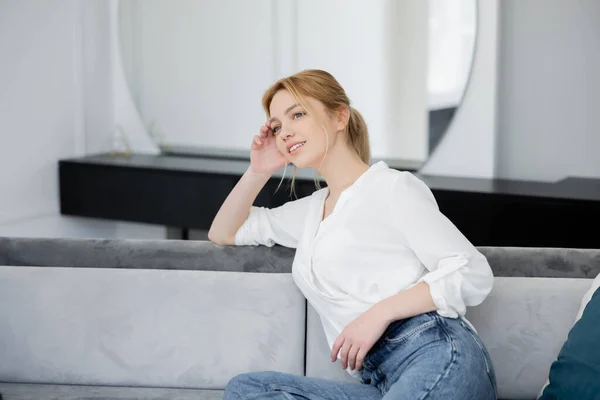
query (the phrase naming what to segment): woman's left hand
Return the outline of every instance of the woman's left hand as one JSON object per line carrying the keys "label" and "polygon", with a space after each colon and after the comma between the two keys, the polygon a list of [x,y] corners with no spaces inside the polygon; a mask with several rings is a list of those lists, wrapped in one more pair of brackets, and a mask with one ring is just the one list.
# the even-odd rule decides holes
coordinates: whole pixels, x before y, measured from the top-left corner
{"label": "woman's left hand", "polygon": [[382,307],[375,306],[365,312],[345,327],[334,343],[331,354],[331,361],[335,362],[339,352],[343,369],[345,369],[350,366],[352,370],[359,370],[362,366],[365,357],[368,352],[389,326],[390,322]]}

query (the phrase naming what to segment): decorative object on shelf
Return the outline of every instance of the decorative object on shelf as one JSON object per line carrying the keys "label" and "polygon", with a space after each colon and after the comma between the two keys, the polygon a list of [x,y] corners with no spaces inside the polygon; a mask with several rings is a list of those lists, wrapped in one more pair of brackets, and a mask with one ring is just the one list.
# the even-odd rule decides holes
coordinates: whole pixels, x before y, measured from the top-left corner
{"label": "decorative object on shelf", "polygon": [[161,125],[157,119],[154,119],[150,125],[148,130],[149,134],[152,139],[162,150],[162,151],[167,152],[171,150],[171,146],[166,143],[166,135]]}
{"label": "decorative object on shelf", "polygon": [[132,153],[131,147],[129,143],[126,135],[120,125],[117,125],[114,130],[111,139],[111,150],[109,154],[112,156],[124,156],[129,157]]}

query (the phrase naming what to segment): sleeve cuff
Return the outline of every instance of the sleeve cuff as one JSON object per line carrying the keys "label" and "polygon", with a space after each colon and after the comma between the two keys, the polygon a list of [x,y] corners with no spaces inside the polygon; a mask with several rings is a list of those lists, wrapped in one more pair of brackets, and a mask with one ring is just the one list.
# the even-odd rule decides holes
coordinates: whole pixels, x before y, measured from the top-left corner
{"label": "sleeve cuff", "polygon": [[252,206],[250,210],[249,214],[246,220],[240,227],[236,233],[234,240],[235,246],[248,246],[253,245],[255,246],[260,244],[258,240],[256,240],[259,234],[257,226],[258,211],[258,207]]}
{"label": "sleeve cuff", "polygon": [[459,316],[459,314],[454,307],[450,307],[443,294],[443,290],[440,286],[440,281],[435,281],[429,282],[426,276],[421,280],[428,284],[430,289],[430,294],[437,308],[437,313],[444,317],[455,318]]}
{"label": "sleeve cuff", "polygon": [[470,258],[468,254],[464,253],[460,253],[453,256],[441,259],[438,264],[438,268],[421,277],[417,283],[426,282],[429,286],[430,290],[430,294],[437,308],[438,314],[445,317],[454,318],[465,314],[466,310],[464,304],[457,304],[453,306],[448,303],[446,292],[449,290],[456,290],[460,291],[460,288],[455,288],[446,281],[455,279],[451,275],[468,265]]}

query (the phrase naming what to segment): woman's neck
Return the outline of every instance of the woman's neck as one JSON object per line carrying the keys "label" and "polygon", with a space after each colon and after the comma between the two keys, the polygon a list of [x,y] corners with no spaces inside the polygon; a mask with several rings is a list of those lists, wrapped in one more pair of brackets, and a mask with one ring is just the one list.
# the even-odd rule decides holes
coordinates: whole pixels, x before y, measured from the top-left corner
{"label": "woman's neck", "polygon": [[350,186],[365,172],[369,169],[369,165],[363,162],[357,154],[346,146],[336,146],[335,150],[330,151],[318,170],[327,183],[329,191],[329,196],[337,199],[344,189]]}

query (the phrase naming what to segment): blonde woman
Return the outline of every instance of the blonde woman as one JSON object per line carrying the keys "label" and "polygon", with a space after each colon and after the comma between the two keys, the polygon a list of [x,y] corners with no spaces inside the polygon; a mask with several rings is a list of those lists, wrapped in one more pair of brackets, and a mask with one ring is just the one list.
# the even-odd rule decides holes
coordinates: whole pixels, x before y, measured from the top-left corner
{"label": "blonde woman", "polygon": [[[492,290],[493,275],[486,259],[439,210],[430,189],[412,173],[389,168],[383,161],[370,165],[370,151],[367,127],[360,113],[352,107],[344,90],[332,75],[322,70],[306,70],[277,82],[264,93],[263,104],[268,120],[252,140],[250,166],[224,202],[214,220],[209,233],[210,241],[220,245],[280,245],[297,249],[291,271],[295,283],[320,316],[331,352],[331,361],[339,359],[343,368],[356,379],[356,383],[320,379],[271,371],[250,372],[233,377],[225,389],[225,399],[461,399],[496,399],[495,375],[488,352],[470,323],[464,318],[466,307],[480,304]],[[272,209],[253,206],[254,200],[273,173],[291,163],[297,168],[314,168],[328,184],[310,195]]]}

